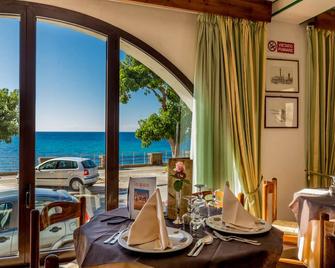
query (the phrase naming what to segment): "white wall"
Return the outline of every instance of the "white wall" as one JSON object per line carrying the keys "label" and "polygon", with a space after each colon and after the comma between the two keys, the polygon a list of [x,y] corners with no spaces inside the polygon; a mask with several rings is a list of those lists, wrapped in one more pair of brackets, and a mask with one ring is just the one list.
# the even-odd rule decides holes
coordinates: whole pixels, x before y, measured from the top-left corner
{"label": "white wall", "polygon": [[[33,2],[39,2],[73,10],[96,17],[129,32],[150,45],[160,52],[179,68],[189,79],[193,81],[195,63],[196,21],[197,15],[180,11],[154,8],[113,2],[105,0],[29,0]],[[262,173],[266,178],[277,177],[279,184],[279,217],[283,219],[289,219],[293,217],[288,207],[294,192],[304,187],[305,178],[304,173],[305,162],[304,153],[304,124],[305,58],[306,51],[305,40],[305,27],[277,22],[272,22],[268,27],[268,40],[295,42],[295,55],[268,52],[268,57],[294,59],[299,60],[300,70],[300,93],[291,96],[299,96],[299,129],[263,129],[262,152]]]}
{"label": "white wall", "polygon": [[[275,176],[278,180],[278,217],[281,219],[293,219],[293,215],[287,207],[292,199],[293,193],[305,187],[305,175],[304,171],[305,167],[305,118],[304,114],[305,102],[305,74],[306,52],[306,42],[305,27],[297,25],[277,22],[272,22],[268,27],[268,40],[283,41],[295,43],[295,54],[274,53],[267,50],[267,56],[271,58],[288,59],[299,60],[300,92],[297,94],[287,93],[281,95],[289,96],[295,96],[299,97],[299,129],[263,129],[262,134],[262,173],[267,180]],[[267,93],[266,95],[280,95],[280,94],[271,94]]]}

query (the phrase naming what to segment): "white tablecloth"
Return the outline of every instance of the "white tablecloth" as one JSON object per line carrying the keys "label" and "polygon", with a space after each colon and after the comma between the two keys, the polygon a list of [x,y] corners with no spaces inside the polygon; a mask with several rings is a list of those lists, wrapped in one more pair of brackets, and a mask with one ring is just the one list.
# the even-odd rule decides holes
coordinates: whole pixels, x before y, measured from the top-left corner
{"label": "white tablecloth", "polygon": [[294,194],[294,198],[290,205],[299,225],[299,237],[298,241],[299,253],[299,259],[305,263],[310,268],[319,268],[320,254],[320,220],[319,222],[320,212],[325,212],[329,214],[331,221],[335,221],[335,196],[331,196],[328,194],[328,190],[320,189],[304,189]]}

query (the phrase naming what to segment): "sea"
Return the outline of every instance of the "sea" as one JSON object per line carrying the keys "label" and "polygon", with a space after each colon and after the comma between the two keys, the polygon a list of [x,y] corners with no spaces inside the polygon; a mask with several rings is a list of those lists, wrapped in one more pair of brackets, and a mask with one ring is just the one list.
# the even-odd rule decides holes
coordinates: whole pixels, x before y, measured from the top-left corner
{"label": "sea", "polygon": [[[92,159],[99,166],[100,161],[98,156],[105,155],[105,132],[36,132],[36,147],[35,156],[37,165],[40,157],[59,157],[63,156],[84,157]],[[142,148],[140,140],[136,138],[134,132],[119,132],[119,165],[144,164],[148,162],[148,153],[153,152],[161,152],[163,155],[163,161],[167,163],[167,159],[171,157],[171,149],[167,140],[162,140],[157,142],[153,142],[148,148]],[[11,143],[0,142],[0,172],[16,172],[19,166],[19,162],[18,158],[19,154],[19,136],[14,136]],[[189,148],[188,142],[182,145],[185,149]]]}

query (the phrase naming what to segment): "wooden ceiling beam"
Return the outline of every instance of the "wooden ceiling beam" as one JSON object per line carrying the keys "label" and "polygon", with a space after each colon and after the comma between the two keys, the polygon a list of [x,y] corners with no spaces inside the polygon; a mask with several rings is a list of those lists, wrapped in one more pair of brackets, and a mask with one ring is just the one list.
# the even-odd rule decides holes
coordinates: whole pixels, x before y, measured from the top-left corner
{"label": "wooden ceiling beam", "polygon": [[323,13],[315,17],[314,22],[313,21],[314,26],[318,28],[330,30],[335,31],[335,10],[330,10],[328,11]]}
{"label": "wooden ceiling beam", "polygon": [[165,7],[176,8],[186,10],[220,15],[247,19],[257,21],[263,21],[270,22],[272,13],[272,4],[270,1],[260,0],[130,0],[127,2],[133,2]]}

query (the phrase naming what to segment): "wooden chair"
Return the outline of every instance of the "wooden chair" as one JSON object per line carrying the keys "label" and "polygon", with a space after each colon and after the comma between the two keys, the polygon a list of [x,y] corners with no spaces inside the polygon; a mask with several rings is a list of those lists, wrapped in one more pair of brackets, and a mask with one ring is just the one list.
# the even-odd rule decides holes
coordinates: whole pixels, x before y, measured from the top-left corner
{"label": "wooden chair", "polygon": [[[277,179],[273,177],[271,181],[264,180],[262,190],[262,219],[268,222],[272,222],[272,225],[284,233],[283,238],[283,243],[290,246],[295,246],[292,251],[295,251],[298,243],[298,225],[296,222],[280,220],[277,219]],[[307,267],[302,261],[298,260],[297,256],[290,256],[291,250],[287,250],[287,253],[284,249],[282,256],[279,260],[279,265],[276,267]],[[269,213],[269,207],[268,202],[269,196],[270,194],[272,198],[271,213],[271,219]]]}
{"label": "wooden chair", "polygon": [[59,261],[58,256],[54,254],[52,254],[48,255],[45,259],[44,266],[46,268],[59,268]]}
{"label": "wooden chair", "polygon": [[320,237],[319,235],[320,243],[320,268],[334,268],[335,266],[335,238],[334,227],[335,223],[333,223],[329,222],[329,215],[325,213],[321,213],[320,216]]}
{"label": "wooden chair", "polygon": [[[67,202],[54,202],[50,203],[43,208],[41,212],[40,227],[41,231],[45,229],[49,226],[56,223],[61,222],[75,218],[79,218],[79,224],[80,226],[84,224],[85,223],[86,213],[86,201],[84,197],[81,197],[79,203]],[[49,216],[49,210],[53,208],[57,208],[61,210],[58,212]]]}
{"label": "wooden chair", "polygon": [[39,268],[39,261],[40,263],[39,254],[39,247],[40,237],[39,233],[40,217],[39,211],[37,209],[33,209],[30,213],[30,268]]}
{"label": "wooden chair", "polygon": [[[284,233],[283,240],[285,244],[297,245],[298,241],[298,230],[299,230],[297,222],[291,221],[278,220],[277,217],[277,181],[276,177],[271,179],[273,180],[269,181],[263,180],[262,199],[262,219],[268,222],[272,222],[272,225]],[[268,201],[270,193],[272,197],[271,218],[269,217],[268,208],[269,210]]]}
{"label": "wooden chair", "polygon": [[[86,208],[86,201],[84,197],[81,197],[79,203],[67,202],[54,202],[50,203],[43,208],[40,215],[38,210],[35,209],[31,211],[30,244],[30,268],[39,268],[40,258],[39,250],[40,232],[45,229],[49,226],[56,223],[65,221],[70,219],[79,218],[79,225],[85,224]],[[59,268],[59,263],[57,255],[51,254],[46,257],[44,262],[45,264],[45,268]],[[60,211],[56,213],[49,216],[49,210],[53,208],[59,208]]]}

